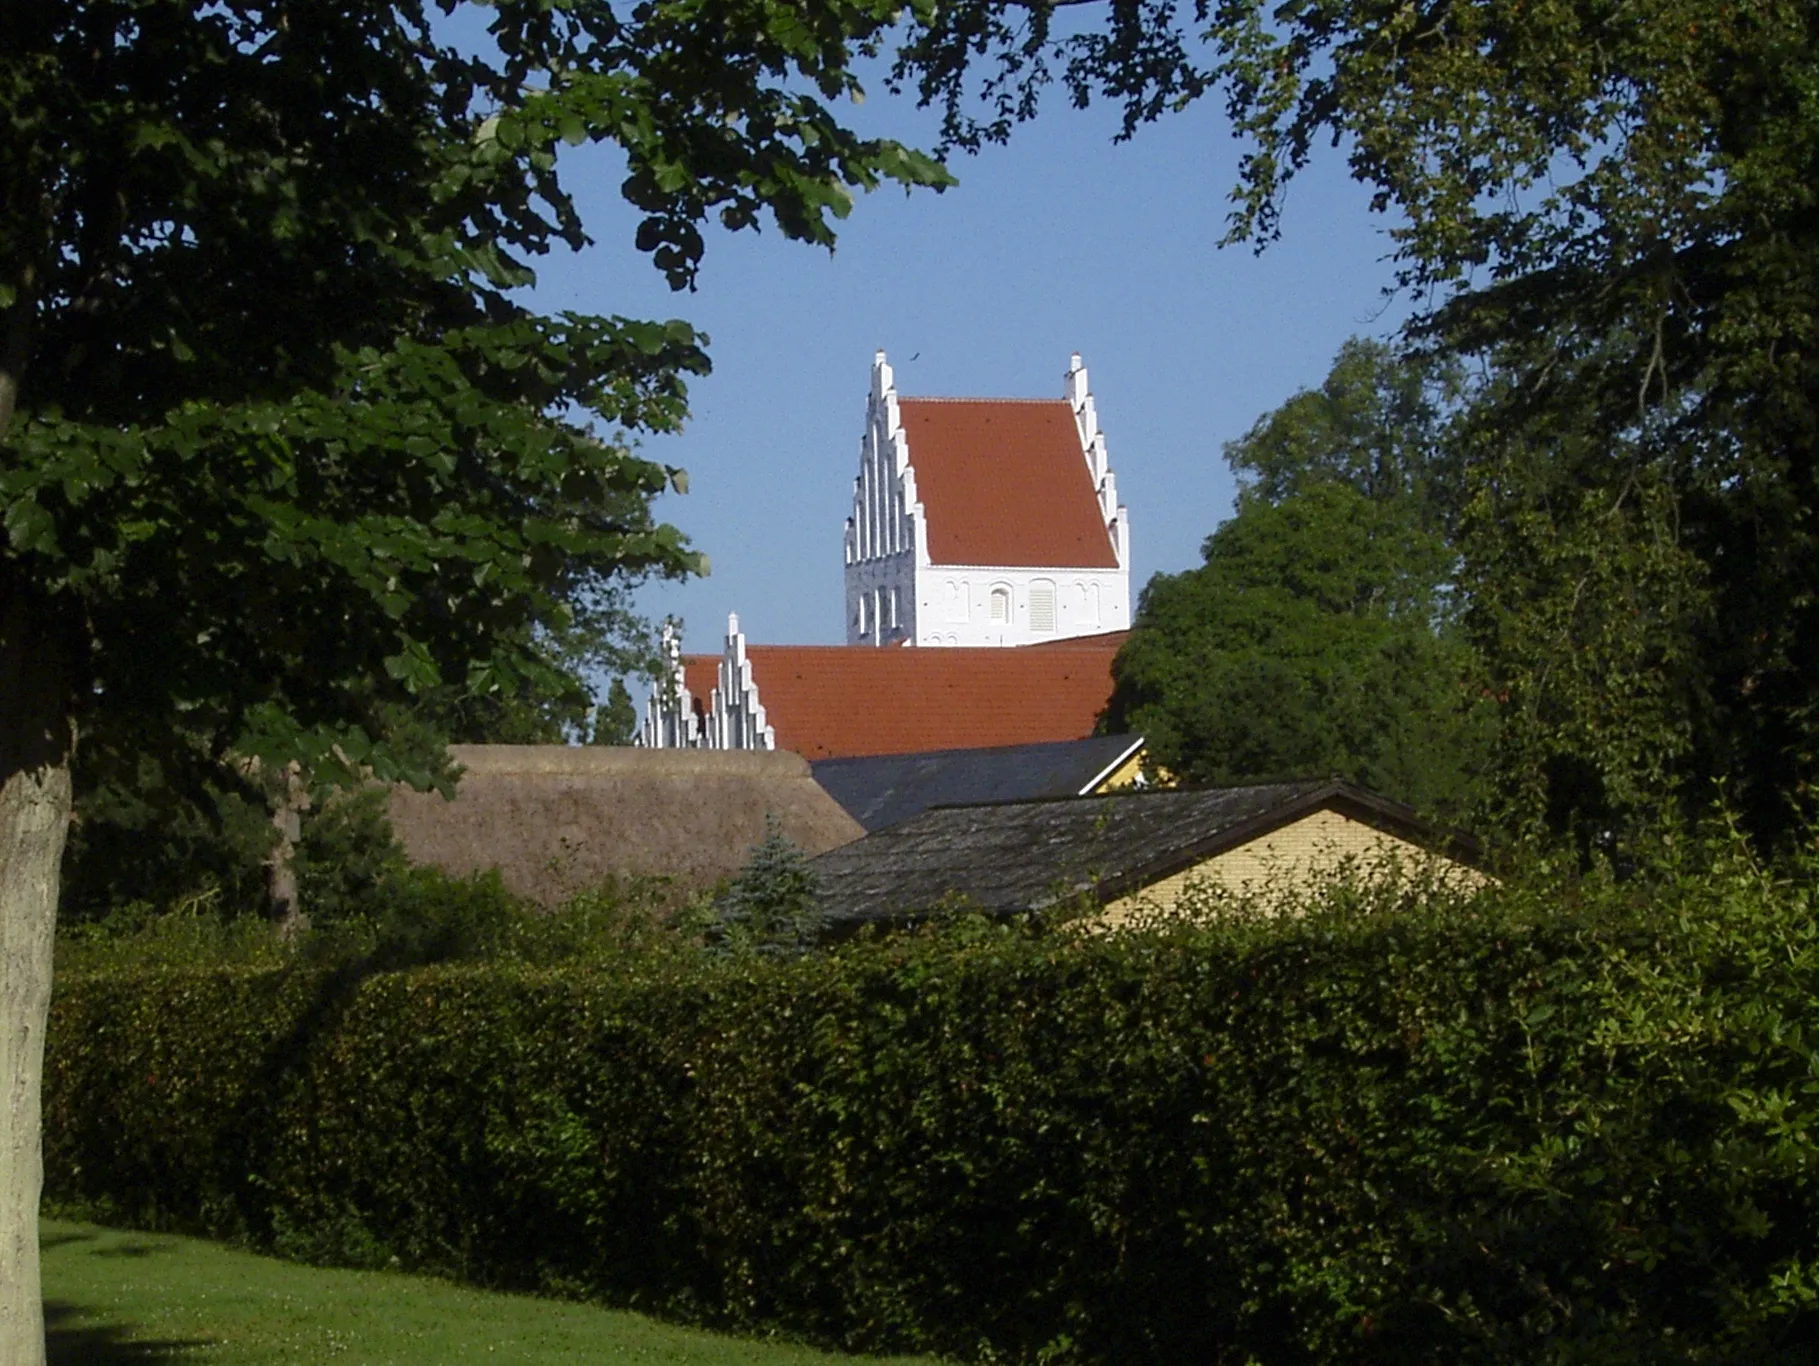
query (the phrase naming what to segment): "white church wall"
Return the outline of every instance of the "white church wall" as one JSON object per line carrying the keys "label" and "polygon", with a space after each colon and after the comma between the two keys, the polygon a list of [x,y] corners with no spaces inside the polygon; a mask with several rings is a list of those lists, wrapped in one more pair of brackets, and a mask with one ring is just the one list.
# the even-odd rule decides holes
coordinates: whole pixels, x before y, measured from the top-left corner
{"label": "white church wall", "polygon": [[[918,613],[915,640],[918,645],[1018,646],[1128,629],[1129,624],[1128,571],[1121,569],[1088,570],[1075,567],[1010,568],[995,566],[921,565],[916,570]],[[1053,589],[1054,610],[1050,629],[1040,629],[1031,612],[1031,591],[1045,585]],[[998,620],[992,612],[993,591],[1008,593],[1008,618]]]}
{"label": "white church wall", "polygon": [[928,613],[919,609],[913,553],[903,553],[846,566],[846,629],[848,645],[890,645],[917,639],[916,623]]}

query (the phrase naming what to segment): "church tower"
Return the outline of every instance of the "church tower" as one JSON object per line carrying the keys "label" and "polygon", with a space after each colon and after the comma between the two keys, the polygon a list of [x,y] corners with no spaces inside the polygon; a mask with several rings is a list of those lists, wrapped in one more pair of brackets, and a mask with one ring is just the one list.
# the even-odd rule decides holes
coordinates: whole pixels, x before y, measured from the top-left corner
{"label": "church tower", "polygon": [[1128,512],[1120,505],[1081,356],[1073,355],[1060,400],[900,398],[884,351],[874,361],[853,509],[844,533],[848,645],[1014,646],[1122,631],[1130,625]]}

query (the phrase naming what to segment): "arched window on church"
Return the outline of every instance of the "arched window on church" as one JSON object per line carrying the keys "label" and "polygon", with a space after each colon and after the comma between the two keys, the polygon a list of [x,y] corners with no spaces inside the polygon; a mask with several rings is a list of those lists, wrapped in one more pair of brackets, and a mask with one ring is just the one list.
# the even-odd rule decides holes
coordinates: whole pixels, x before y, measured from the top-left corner
{"label": "arched window on church", "polygon": [[1056,628],[1056,592],[1054,583],[1046,580],[1037,580],[1031,583],[1029,591],[1030,630],[1040,632],[1053,632]]}
{"label": "arched window on church", "polygon": [[864,636],[867,630],[867,613],[866,609],[867,597],[863,592],[857,599],[856,621],[858,634]]}
{"label": "arched window on church", "polygon": [[994,624],[1008,624],[1011,618],[1011,592],[1008,586],[996,585],[991,590],[989,598],[989,619]]}

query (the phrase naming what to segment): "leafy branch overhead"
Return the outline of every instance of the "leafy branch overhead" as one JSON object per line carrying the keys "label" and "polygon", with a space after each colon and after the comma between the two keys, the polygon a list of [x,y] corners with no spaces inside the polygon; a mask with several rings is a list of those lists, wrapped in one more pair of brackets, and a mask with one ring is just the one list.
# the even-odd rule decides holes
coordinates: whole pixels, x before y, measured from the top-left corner
{"label": "leafy branch overhead", "polygon": [[[1243,150],[1225,240],[1266,245],[1278,235],[1290,180],[1323,152],[1341,159],[1384,217],[1400,288],[1418,305],[1410,338],[1481,376],[1460,468],[1466,581],[1512,554],[1540,571],[1528,603],[1502,592],[1473,628],[1479,640],[1526,642],[1492,683],[1531,734],[1530,759],[1583,772],[1591,806],[1641,810],[1707,800],[1721,784],[1754,831],[1775,841],[1799,828],[1819,780],[1819,322],[1819,118],[1812,96],[1819,42],[1808,8],[1775,0],[1204,0],[1190,8],[1142,0],[1100,8],[962,0],[923,17],[896,76],[942,110],[948,143],[969,147],[1006,137],[1056,83],[1077,103],[1104,98],[1122,107],[1125,133],[1203,97],[1219,98]],[[1650,736],[1616,715],[1589,667],[1571,689],[1530,648],[1545,637],[1551,660],[1623,657],[1623,693],[1659,715]],[[1621,645],[1607,630],[1640,603],[1658,604],[1657,620]],[[1621,553],[1603,554],[1592,508],[1616,527]],[[1634,673],[1670,672],[1664,693]]]}
{"label": "leafy branch overhead", "polygon": [[625,195],[645,214],[636,242],[677,289],[693,284],[708,217],[736,229],[770,218],[787,236],[826,245],[860,189],[948,183],[935,159],[846,129],[828,103],[860,94],[850,64],[896,20],[882,4],[661,1],[622,11],[600,0],[404,0],[347,6],[306,0],[51,0],[0,6],[0,820],[0,922],[7,965],[0,1049],[10,1095],[0,1115],[1,1217],[0,1359],[43,1360],[34,1253],[37,1059],[79,739],[85,797],[148,774],[202,806],[220,783],[282,772],[285,841],[315,782],[366,774],[428,786],[447,779],[415,711],[510,713],[527,698],[574,703],[577,634],[620,610],[629,583],[702,571],[706,562],[651,507],[683,474],[637,454],[636,434],[675,431],[685,418],[688,380],[708,372],[705,339],[685,323],[538,313],[522,299],[538,255],[588,240],[559,170],[562,146],[613,142],[625,153]]}
{"label": "leafy branch overhead", "polygon": [[686,416],[687,379],[708,372],[704,339],[685,323],[535,313],[516,296],[538,254],[587,241],[557,165],[562,145],[611,141],[625,150],[628,196],[647,214],[637,240],[677,288],[692,283],[708,214],[735,228],[769,215],[788,236],[827,244],[857,189],[948,182],[932,158],[843,129],[824,101],[858,94],[852,54],[892,19],[885,7],[657,4],[623,16],[605,4],[489,5],[487,41],[455,44],[430,9],[412,0],[372,8],[105,2],[12,8],[0,20],[0,84],[10,128],[0,153],[0,299],[6,342],[0,361],[0,492],[8,592],[31,592],[57,638],[63,688],[92,746],[170,738],[171,760],[236,751],[319,763],[333,756],[422,782],[387,755],[376,705],[442,688],[509,691],[549,667],[530,627],[559,629],[577,600],[631,577],[697,572],[704,561],[649,509],[683,474],[638,456],[626,433],[675,431]]}

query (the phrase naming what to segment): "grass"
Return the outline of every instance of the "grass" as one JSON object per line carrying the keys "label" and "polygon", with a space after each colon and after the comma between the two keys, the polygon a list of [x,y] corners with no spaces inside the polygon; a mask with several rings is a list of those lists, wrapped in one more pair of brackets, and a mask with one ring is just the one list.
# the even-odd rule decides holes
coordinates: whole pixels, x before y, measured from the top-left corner
{"label": "grass", "polygon": [[418,1276],[309,1268],[186,1238],[114,1231],[72,1222],[46,1220],[40,1225],[50,1366],[274,1366],[278,1363],[335,1362],[345,1366],[447,1366],[471,1362],[500,1366],[556,1366],[569,1363],[638,1363],[649,1366],[828,1366],[865,1360],[876,1366],[934,1366],[931,1358],[853,1358],[782,1343],[725,1337],[663,1324],[632,1314],[583,1305],[477,1291]]}

